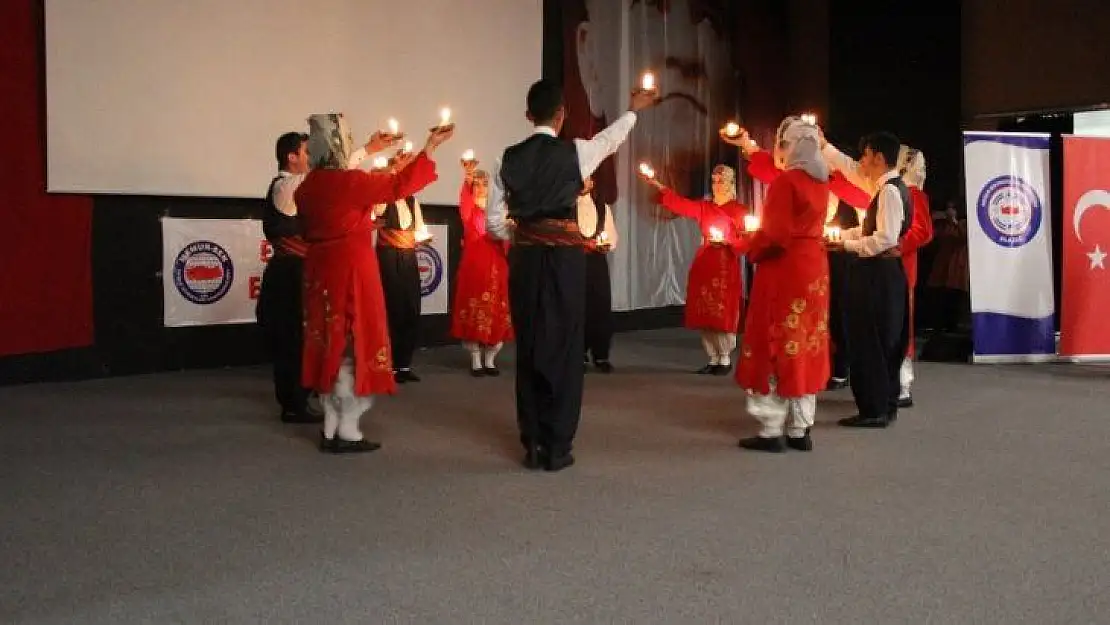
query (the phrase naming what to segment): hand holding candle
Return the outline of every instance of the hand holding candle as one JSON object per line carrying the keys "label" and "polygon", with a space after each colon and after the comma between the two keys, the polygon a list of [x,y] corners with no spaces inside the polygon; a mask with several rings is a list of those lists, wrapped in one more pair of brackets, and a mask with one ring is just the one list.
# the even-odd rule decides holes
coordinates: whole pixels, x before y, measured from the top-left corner
{"label": "hand holding candle", "polygon": [[445,107],[440,110],[440,124],[430,130],[433,132],[445,132],[454,128],[454,125],[451,121],[451,109]]}
{"label": "hand holding candle", "polygon": [[809,113],[803,113],[800,117],[802,122],[807,124],[817,126],[817,118],[815,114]]}
{"label": "hand holding candle", "polygon": [[611,245],[608,239],[607,233],[603,231],[598,235],[597,240],[597,246],[601,248],[607,248]]}
{"label": "hand holding candle", "polygon": [[642,75],[640,88],[643,92],[653,92],[656,90],[655,79],[654,75],[650,72],[646,72]]}
{"label": "hand holding candle", "polygon": [[645,162],[641,162],[639,166],[639,171],[641,176],[645,178],[650,180],[655,178],[655,171],[650,165]]}
{"label": "hand holding candle", "polygon": [[724,130],[725,135],[729,137],[737,137],[740,135],[741,127],[737,123],[730,121],[725,125]]}
{"label": "hand holding candle", "polygon": [[389,163],[387,158],[380,156],[373,159],[372,164],[372,169],[376,171],[384,171],[388,169]]}
{"label": "hand holding candle", "polygon": [[841,243],[841,233],[840,228],[836,226],[826,225],[824,228],[824,237],[826,241],[833,243]]}
{"label": "hand holding candle", "polygon": [[475,161],[475,154],[472,149],[468,149],[463,152],[461,158],[464,163],[469,163]]}
{"label": "hand holding candle", "polygon": [[399,123],[394,117],[387,120],[388,133],[382,133],[388,135],[393,141],[399,140],[405,136],[400,130]]}

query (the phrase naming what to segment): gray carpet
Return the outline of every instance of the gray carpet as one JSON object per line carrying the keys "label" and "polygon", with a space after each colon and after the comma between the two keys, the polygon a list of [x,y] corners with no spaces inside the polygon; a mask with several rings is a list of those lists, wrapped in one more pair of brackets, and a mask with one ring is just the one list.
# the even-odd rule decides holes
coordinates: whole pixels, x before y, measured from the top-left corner
{"label": "gray carpet", "polygon": [[1110,623],[1110,423],[1110,373],[1091,366],[992,367],[921,363],[914,407],[889,431],[844,431],[831,424],[853,410],[847,390],[822,396],[813,454],[761,455],[736,449],[736,438],[755,431],[732,380],[689,375],[702,361],[694,334],[673,330],[617,336],[615,375],[590,374],[575,467],[556,475],[520,470],[512,407],[512,377],[472,380],[459,348],[422,352],[416,362],[426,379],[375,407],[366,430],[386,445],[369,456],[331,457],[316,452],[314,426],[282,426],[277,419],[265,368],[180,373],[67,384],[0,388],[0,477],[4,486],[0,543],[0,623],[126,623],[636,623],[944,623]]}

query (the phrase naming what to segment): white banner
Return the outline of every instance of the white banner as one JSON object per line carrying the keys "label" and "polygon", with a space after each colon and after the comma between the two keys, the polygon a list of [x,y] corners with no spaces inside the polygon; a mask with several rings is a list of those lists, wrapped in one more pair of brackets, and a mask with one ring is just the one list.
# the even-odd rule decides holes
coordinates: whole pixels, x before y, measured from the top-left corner
{"label": "white banner", "polygon": [[964,132],[964,141],[970,281],[973,330],[973,361],[978,362],[1026,362],[1052,360],[1055,356],[1054,302],[1051,245],[1051,211],[1049,187],[1049,134],[1027,133]]}
{"label": "white banner", "polygon": [[449,229],[447,225],[427,225],[428,232],[433,237],[430,242],[418,246],[416,251],[421,283],[421,315],[448,314],[450,273],[449,252]]}
{"label": "white banner", "polygon": [[199,219],[162,218],[163,256],[164,326],[174,327],[255,322],[255,308],[264,268],[271,251],[263,235],[261,222],[257,220]]}

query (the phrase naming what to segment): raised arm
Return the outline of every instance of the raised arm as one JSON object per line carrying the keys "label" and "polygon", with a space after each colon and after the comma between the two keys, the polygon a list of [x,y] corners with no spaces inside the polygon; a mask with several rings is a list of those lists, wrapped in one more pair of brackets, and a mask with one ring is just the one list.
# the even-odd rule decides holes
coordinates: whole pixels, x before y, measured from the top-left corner
{"label": "raised arm", "polygon": [[703,206],[701,201],[691,200],[680,195],[669,188],[664,187],[659,190],[658,203],[669,211],[683,217],[691,218],[700,222],[703,212]]}
{"label": "raised arm", "polygon": [[913,205],[912,209],[913,215],[910,227],[900,242],[900,246],[903,253],[913,253],[930,242],[933,237],[933,225],[929,208],[928,196],[921,190],[911,188],[910,193]]}
{"label": "raised arm", "polygon": [[747,172],[753,178],[765,184],[769,184],[775,180],[782,172],[775,165],[773,156],[766,150],[759,149],[751,152],[748,161]]}
{"label": "raised arm", "polygon": [[874,184],[861,173],[859,163],[841,152],[832,143],[827,143],[822,150],[823,157],[830,168],[841,173],[848,182],[867,192],[874,192],[875,188]]}
{"label": "raised arm", "polygon": [[854,208],[861,210],[866,210],[870,204],[871,198],[867,192],[848,181],[844,174],[836,170],[830,177],[829,182],[830,191],[838,198]]}
{"label": "raised arm", "polygon": [[574,142],[579,159],[580,171],[583,178],[592,175],[604,160],[616,152],[626,139],[637,121],[636,113],[632,111],[627,111],[616,121],[590,139],[575,139]]}
{"label": "raised arm", "polygon": [[788,243],[792,232],[793,206],[792,196],[794,187],[787,181],[779,180],[772,184],[768,190],[763,209],[763,216],[760,229],[751,236],[747,256],[756,263],[771,259],[783,253]]}
{"label": "raised arm", "polygon": [[460,187],[459,202],[459,209],[460,217],[464,224],[468,223],[474,214],[475,206],[475,202],[471,183],[466,178]]}
{"label": "raised arm", "polygon": [[427,155],[422,153],[407,167],[396,173],[374,171],[368,172],[357,170],[358,176],[352,187],[352,192],[358,202],[367,206],[392,202],[415,194],[436,180],[437,176],[435,163]]}

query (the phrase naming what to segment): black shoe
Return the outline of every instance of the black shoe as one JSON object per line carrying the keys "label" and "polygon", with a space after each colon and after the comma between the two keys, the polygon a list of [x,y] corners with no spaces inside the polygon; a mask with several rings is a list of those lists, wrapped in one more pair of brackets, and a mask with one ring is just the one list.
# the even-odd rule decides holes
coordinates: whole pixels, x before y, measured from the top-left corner
{"label": "black shoe", "polygon": [[833,377],[827,382],[826,390],[833,391],[844,389],[848,386],[848,380],[845,378],[841,378]]}
{"label": "black shoe", "polygon": [[838,421],[839,425],[845,427],[873,429],[881,429],[890,426],[890,420],[887,416],[867,417],[857,416],[845,418]]}
{"label": "black shoe", "polygon": [[613,372],[614,368],[611,363],[607,360],[599,360],[594,363],[594,365],[599,372],[608,374]]}
{"label": "black shoe", "polygon": [[715,372],[715,368],[720,365],[708,364],[703,367],[695,371],[694,373],[700,375],[710,375]]}
{"label": "black shoe", "polygon": [[907,395],[909,396],[899,398],[897,404],[897,408],[911,408],[914,404],[913,400],[912,395]]}
{"label": "black shoe", "polygon": [[379,443],[368,441],[364,439],[356,441],[351,441],[345,440],[336,435],[332,440],[332,444],[329,451],[336,454],[357,453],[364,453],[376,451],[382,447]]}
{"label": "black shoe", "polygon": [[321,431],[320,442],[319,447],[321,452],[333,452],[334,448],[335,438],[327,438],[325,434]]}
{"label": "black shoe", "polygon": [[543,467],[544,461],[544,456],[542,448],[537,445],[528,445],[526,448],[525,455],[522,463],[524,467],[530,470],[537,470]]}
{"label": "black shoe", "polygon": [[788,448],[799,451],[808,452],[813,449],[813,444],[808,429],[802,437],[786,437],[786,444]]}
{"label": "black shoe", "polygon": [[720,364],[718,365],[713,365],[712,375],[720,376],[724,376],[730,373],[732,368],[731,365],[726,365]]}
{"label": "black shoe", "polygon": [[548,456],[544,464],[544,470],[550,472],[557,472],[572,466],[575,462],[574,456],[569,452],[558,456]]}
{"label": "black shoe", "polygon": [[483,368],[473,368],[469,371],[472,377],[484,377],[486,374],[486,370]]}
{"label": "black shoe", "polygon": [[300,411],[283,411],[281,414],[281,422],[288,424],[310,424],[321,423],[324,418],[323,414],[313,414],[305,410]]}
{"label": "black shoe", "polygon": [[756,436],[739,440],[739,447],[750,450],[777,453],[782,453],[787,449],[781,437],[767,438]]}
{"label": "black shoe", "polygon": [[410,370],[399,370],[394,373],[395,381],[398,383],[403,384],[409,382],[420,382],[422,379]]}
{"label": "black shoe", "polygon": [[484,367],[483,369],[484,375],[491,377],[497,377],[501,375],[501,373],[497,367]]}

